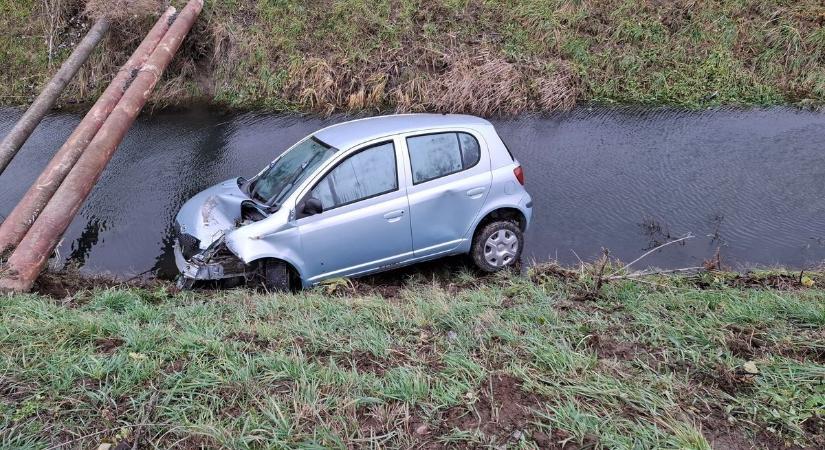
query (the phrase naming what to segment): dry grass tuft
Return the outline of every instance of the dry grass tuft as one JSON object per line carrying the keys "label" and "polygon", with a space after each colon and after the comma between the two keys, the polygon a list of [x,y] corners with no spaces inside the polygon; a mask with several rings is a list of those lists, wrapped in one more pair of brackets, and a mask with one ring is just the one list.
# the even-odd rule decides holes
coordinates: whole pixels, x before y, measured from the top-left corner
{"label": "dry grass tuft", "polygon": [[340,102],[340,94],[335,88],[336,84],[335,75],[330,64],[320,58],[310,58],[293,65],[290,71],[291,82],[285,86],[286,97],[291,99],[314,110],[321,110],[332,112]]}
{"label": "dry grass tuft", "polygon": [[288,80],[284,87],[284,95],[290,101],[301,105],[307,109],[328,114],[340,109],[347,110],[378,109],[386,103],[386,90],[390,78],[389,74],[379,68],[365,66],[356,69],[342,61],[329,61],[315,56],[293,64],[289,71]]}
{"label": "dry grass tuft", "polygon": [[530,104],[529,93],[529,81],[516,65],[484,51],[480,56],[450,55],[447,58],[450,69],[441,76],[435,76],[423,94],[423,104],[439,112],[468,112],[481,115],[515,114],[527,108]]}
{"label": "dry grass tuft", "polygon": [[450,113],[463,112],[486,116],[495,115],[504,116],[513,115],[529,110],[541,109],[546,111],[571,109],[581,93],[579,78],[569,65],[559,60],[549,70],[541,71],[536,64],[511,62],[488,50],[474,55],[457,52],[441,55],[439,60],[430,64],[432,68],[428,75],[416,77],[398,85],[393,92],[393,98],[399,111],[420,111],[427,110]]}
{"label": "dry grass tuft", "polygon": [[85,14],[93,19],[106,18],[115,23],[128,23],[134,20],[157,15],[161,10],[166,2],[159,0],[86,0]]}
{"label": "dry grass tuft", "polygon": [[537,109],[546,111],[559,110],[568,110],[573,108],[582,92],[580,79],[570,65],[561,61],[557,61],[553,66],[550,73],[536,78],[534,82],[534,86],[537,95],[536,102]]}
{"label": "dry grass tuft", "polygon": [[458,51],[443,53],[421,48],[405,49],[406,57],[400,62],[396,54],[380,54],[356,68],[344,61],[332,61],[315,56],[297,61],[291,66],[284,89],[285,97],[303,108],[327,114],[340,110],[379,109],[386,104],[394,104],[397,112],[434,111],[448,113],[469,113],[487,116],[509,116],[528,110],[564,110],[572,108],[581,93],[579,78],[570,66],[562,61],[557,61],[546,70],[540,70],[538,64],[513,63],[491,51],[474,52]]}

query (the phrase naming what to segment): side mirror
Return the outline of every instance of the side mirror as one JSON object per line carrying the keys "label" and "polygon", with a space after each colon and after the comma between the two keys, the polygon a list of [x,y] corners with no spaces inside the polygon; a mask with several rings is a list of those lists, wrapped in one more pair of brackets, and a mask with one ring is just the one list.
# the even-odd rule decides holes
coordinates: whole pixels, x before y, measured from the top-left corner
{"label": "side mirror", "polygon": [[323,206],[322,202],[318,198],[311,197],[306,199],[303,206],[302,211],[304,217],[319,214],[323,212]]}

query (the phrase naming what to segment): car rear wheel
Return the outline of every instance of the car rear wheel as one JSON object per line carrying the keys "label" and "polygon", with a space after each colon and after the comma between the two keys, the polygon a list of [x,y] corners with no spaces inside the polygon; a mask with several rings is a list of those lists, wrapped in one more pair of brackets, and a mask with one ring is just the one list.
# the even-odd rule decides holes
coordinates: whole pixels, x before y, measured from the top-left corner
{"label": "car rear wheel", "polygon": [[522,230],[514,223],[507,221],[497,221],[485,225],[481,231],[476,234],[472,246],[471,255],[476,266],[483,271],[492,273],[516,265],[520,259],[524,242]]}

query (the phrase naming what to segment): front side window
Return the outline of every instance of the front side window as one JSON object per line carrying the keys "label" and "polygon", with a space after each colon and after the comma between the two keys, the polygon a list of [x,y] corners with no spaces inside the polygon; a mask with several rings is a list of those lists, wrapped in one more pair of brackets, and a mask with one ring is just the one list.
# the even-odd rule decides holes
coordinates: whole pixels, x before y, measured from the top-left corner
{"label": "front side window", "polygon": [[476,165],[480,159],[480,147],[476,138],[467,133],[450,132],[411,137],[407,138],[407,143],[412,170],[414,185],[468,169]]}
{"label": "front side window", "polygon": [[337,150],[315,138],[311,137],[297,144],[278,159],[250,185],[249,192],[251,197],[265,203],[280,204],[293,190],[297,186],[318,167],[333,156]]}
{"label": "front side window", "polygon": [[339,164],[316,185],[311,192],[311,196],[319,199],[322,203],[324,210],[327,210],[397,190],[398,186],[397,169],[394,145],[392,141],[367,148],[349,157]]}

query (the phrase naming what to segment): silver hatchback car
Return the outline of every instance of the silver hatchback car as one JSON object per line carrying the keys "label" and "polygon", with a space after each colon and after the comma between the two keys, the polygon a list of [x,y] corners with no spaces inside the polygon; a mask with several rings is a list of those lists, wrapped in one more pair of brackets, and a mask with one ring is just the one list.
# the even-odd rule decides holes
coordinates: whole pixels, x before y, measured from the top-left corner
{"label": "silver hatchback car", "polygon": [[201,192],[184,204],[177,216],[175,255],[183,286],[190,285],[197,280],[216,280],[241,277],[260,279],[267,288],[279,290],[312,285],[329,278],[359,276],[448,255],[469,254],[481,270],[494,273],[519,261],[532,212],[532,199],[525,189],[522,169],[488,120],[462,115],[411,114],[367,118],[330,126],[298,142],[251,179],[232,179]]}

